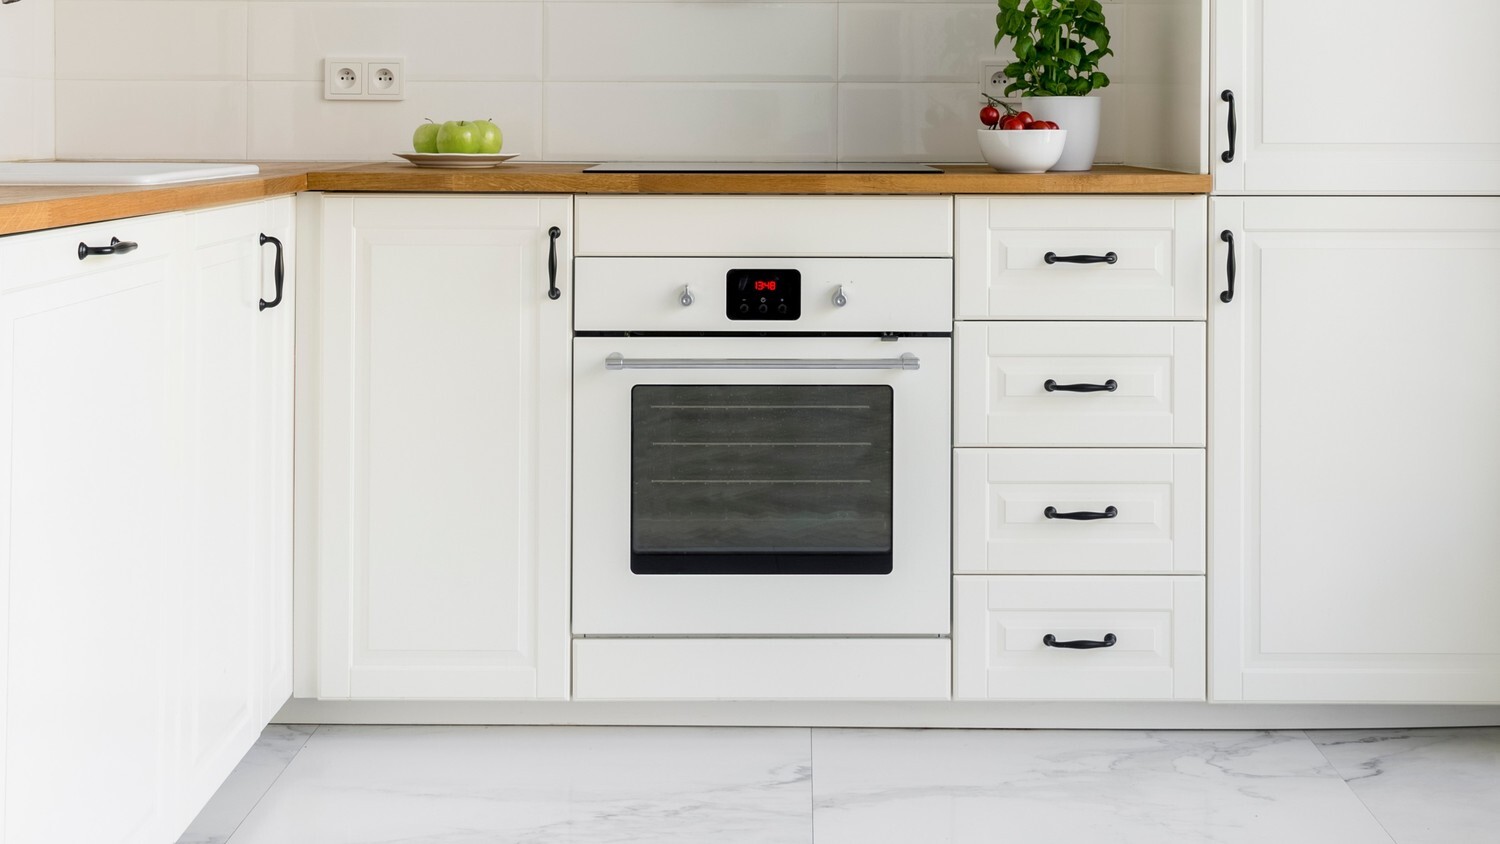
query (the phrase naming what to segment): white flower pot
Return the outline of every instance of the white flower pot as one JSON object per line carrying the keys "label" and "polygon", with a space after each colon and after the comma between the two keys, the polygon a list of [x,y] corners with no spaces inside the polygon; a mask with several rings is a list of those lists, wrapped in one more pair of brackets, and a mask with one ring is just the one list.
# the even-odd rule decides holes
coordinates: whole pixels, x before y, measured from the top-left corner
{"label": "white flower pot", "polygon": [[1100,100],[1096,97],[1084,96],[1080,97],[1027,97],[1022,100],[1023,108],[1032,114],[1035,119],[1053,121],[1062,129],[1068,131],[1066,146],[1058,163],[1050,169],[1054,171],[1086,171],[1092,169],[1098,143],[1100,120]]}

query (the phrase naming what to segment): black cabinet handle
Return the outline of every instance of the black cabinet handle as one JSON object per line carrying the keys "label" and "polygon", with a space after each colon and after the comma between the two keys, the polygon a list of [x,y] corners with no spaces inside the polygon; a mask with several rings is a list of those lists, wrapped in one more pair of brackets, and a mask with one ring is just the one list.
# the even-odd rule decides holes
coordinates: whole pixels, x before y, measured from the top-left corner
{"label": "black cabinet handle", "polygon": [[1112,633],[1107,633],[1101,641],[1090,640],[1058,641],[1053,634],[1046,634],[1043,638],[1043,644],[1048,647],[1067,649],[1092,649],[1113,647],[1116,643],[1118,638]]}
{"label": "black cabinet handle", "polygon": [[113,236],[109,246],[92,247],[82,242],[79,243],[77,253],[78,259],[82,260],[92,255],[102,255],[125,254],[138,249],[138,243],[122,241]]}
{"label": "black cabinet handle", "polygon": [[548,265],[549,275],[549,282],[548,297],[552,300],[560,299],[561,293],[556,284],[557,274],[557,241],[561,234],[559,227],[553,226],[548,231],[550,240]]}
{"label": "black cabinet handle", "polygon": [[1237,124],[1235,96],[1231,90],[1224,90],[1221,94],[1221,99],[1229,104],[1228,125],[1228,149],[1221,156],[1222,162],[1227,163],[1233,162],[1236,154]]}
{"label": "black cabinet handle", "polygon": [[1096,264],[1100,263],[1115,264],[1118,260],[1118,255],[1112,251],[1102,256],[1090,255],[1083,255],[1061,256],[1049,251],[1044,256],[1045,263],[1049,265],[1059,263],[1082,264]]}
{"label": "black cabinet handle", "polygon": [[261,233],[259,237],[259,243],[263,246],[269,243],[274,245],[276,250],[274,268],[275,294],[274,299],[268,302],[263,299],[259,299],[259,310],[264,310],[276,307],[282,302],[285,273],[283,244],[278,238]]}
{"label": "black cabinet handle", "polygon": [[1118,513],[1117,507],[1109,506],[1102,512],[1083,511],[1066,513],[1058,512],[1055,507],[1049,506],[1042,511],[1046,519],[1052,519],[1087,521],[1117,518]]}
{"label": "black cabinet handle", "polygon": [[1118,388],[1118,383],[1113,379],[1109,379],[1103,384],[1058,384],[1055,380],[1049,379],[1044,383],[1044,389],[1048,392],[1077,392],[1081,393],[1092,392],[1115,392]]}
{"label": "black cabinet handle", "polygon": [[1227,290],[1221,292],[1220,298],[1223,303],[1229,303],[1233,300],[1237,270],[1234,237],[1231,231],[1223,230],[1220,236],[1221,240],[1228,245],[1228,251],[1226,269],[1228,284]]}

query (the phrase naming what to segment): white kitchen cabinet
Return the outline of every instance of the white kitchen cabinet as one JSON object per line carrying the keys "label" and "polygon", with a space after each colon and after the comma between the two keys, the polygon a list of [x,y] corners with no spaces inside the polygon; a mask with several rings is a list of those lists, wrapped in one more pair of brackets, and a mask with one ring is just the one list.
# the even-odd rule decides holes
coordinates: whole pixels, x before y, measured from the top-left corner
{"label": "white kitchen cabinet", "polygon": [[[1495,194],[1500,191],[1500,109],[1494,108],[1492,35],[1500,26],[1500,5],[1490,0],[1436,0],[1416,5],[1399,0],[1215,0],[1212,163],[1217,193]],[[1440,48],[1402,57],[1381,47],[1408,43],[1414,33],[1432,25],[1441,31]],[[1230,91],[1236,128],[1232,160],[1228,161],[1231,105],[1222,94]]]}
{"label": "white kitchen cabinet", "polygon": [[1215,230],[1232,234],[1237,274],[1232,300],[1223,304],[1230,244],[1215,237],[1210,470],[1213,699],[1247,701],[1500,702],[1500,519],[1500,333],[1494,329],[1500,298],[1500,198],[1219,198],[1214,201]]}
{"label": "white kitchen cabinet", "polygon": [[[166,214],[0,239],[0,533],[0,563],[8,575],[4,631],[8,641],[4,841],[162,842],[176,837],[232,769],[289,692],[291,289],[280,308],[262,312],[256,305],[273,263],[258,242],[261,231],[291,233],[291,203],[282,199],[185,214]],[[78,245],[107,245],[113,237],[138,248],[79,259]]]}
{"label": "white kitchen cabinet", "polygon": [[[299,379],[312,438],[298,447],[315,466],[303,491],[315,504],[297,527],[316,535],[298,546],[311,549],[316,576],[316,696],[323,698],[565,698],[569,662],[568,575],[571,342],[571,197],[327,195],[317,202],[321,251],[316,277],[304,276],[306,314],[317,322],[318,348],[299,353]],[[549,298],[549,251],[555,247],[557,299]]]}
{"label": "white kitchen cabinet", "polygon": [[[186,214],[189,244],[186,293],[187,404],[188,546],[177,584],[181,591],[183,668],[181,739],[184,824],[210,796],[254,742],[263,727],[290,695],[291,472],[293,279],[284,276],[281,302],[275,303],[276,242],[261,243],[262,233],[280,241],[284,251],[292,242],[292,200],[282,198]],[[295,265],[283,254],[283,269]]]}
{"label": "white kitchen cabinet", "polygon": [[[176,691],[181,675],[176,643],[177,573],[185,539],[180,523],[185,497],[180,480],[186,401],[182,343],[183,286],[177,268],[183,244],[181,215],[164,215],[0,240],[5,272],[0,285],[0,536],[0,554],[8,576],[5,840],[17,844],[46,841],[150,842],[164,841],[174,809]],[[106,245],[112,236],[140,246],[133,253],[77,258],[78,244]]]}

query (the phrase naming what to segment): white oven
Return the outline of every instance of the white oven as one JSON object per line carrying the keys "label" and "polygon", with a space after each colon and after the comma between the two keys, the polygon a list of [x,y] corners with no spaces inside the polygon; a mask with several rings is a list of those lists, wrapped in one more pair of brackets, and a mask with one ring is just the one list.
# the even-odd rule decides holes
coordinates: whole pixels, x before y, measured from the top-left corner
{"label": "white oven", "polygon": [[952,268],[949,259],[582,258],[575,261],[573,630],[580,635],[939,635],[949,633]]}

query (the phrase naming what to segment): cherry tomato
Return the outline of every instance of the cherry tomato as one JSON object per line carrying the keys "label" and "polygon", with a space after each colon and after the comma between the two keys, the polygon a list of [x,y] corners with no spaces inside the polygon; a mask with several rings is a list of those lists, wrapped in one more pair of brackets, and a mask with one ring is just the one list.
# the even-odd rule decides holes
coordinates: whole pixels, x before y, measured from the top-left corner
{"label": "cherry tomato", "polygon": [[1021,130],[1026,128],[1026,124],[1020,115],[1009,115],[1000,120],[1000,128],[1003,130]]}
{"label": "cherry tomato", "polygon": [[987,105],[980,110],[980,119],[983,125],[989,127],[993,127],[1000,122],[1000,113],[998,109],[993,106]]}
{"label": "cherry tomato", "polygon": [[1050,121],[1035,121],[1024,128],[1030,130],[1047,130],[1057,128],[1057,124]]}
{"label": "cherry tomato", "polygon": [[1020,111],[1015,116],[1021,119],[1024,125],[1029,125],[1034,122],[1034,118],[1028,111]]}

